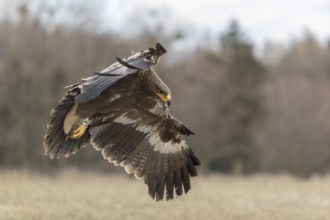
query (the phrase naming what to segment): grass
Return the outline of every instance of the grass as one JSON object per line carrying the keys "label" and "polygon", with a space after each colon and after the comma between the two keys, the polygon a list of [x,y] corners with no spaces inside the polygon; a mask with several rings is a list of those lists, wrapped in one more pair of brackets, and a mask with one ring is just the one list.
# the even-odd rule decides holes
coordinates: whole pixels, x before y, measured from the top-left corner
{"label": "grass", "polygon": [[0,220],[36,220],[40,219],[55,220],[63,219],[78,220],[96,220],[100,219],[123,220],[139,219],[144,220],[180,220],[202,220],[235,220],[239,219],[246,220],[297,219],[301,220],[322,219],[330,219],[330,177],[317,177],[303,181],[287,176],[272,176],[260,175],[246,178],[240,177],[208,176],[200,176],[192,180],[192,190],[188,194],[168,202],[156,202],[149,198],[146,187],[142,181],[130,179],[125,176],[72,172],[68,171],[52,177],[34,174],[26,172],[0,171]]}

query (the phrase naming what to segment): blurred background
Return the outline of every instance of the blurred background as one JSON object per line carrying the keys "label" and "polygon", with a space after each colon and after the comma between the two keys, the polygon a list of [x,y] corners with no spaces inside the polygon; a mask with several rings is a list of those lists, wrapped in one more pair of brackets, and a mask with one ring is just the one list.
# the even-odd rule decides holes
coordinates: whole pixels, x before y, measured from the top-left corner
{"label": "blurred background", "polygon": [[64,87],[105,68],[115,61],[115,56],[124,57],[135,51],[152,46],[159,41],[167,50],[156,70],[173,91],[172,113],[198,135],[188,138],[188,142],[202,161],[201,173],[220,173],[244,175],[259,173],[288,173],[300,177],[308,177],[315,174],[326,174],[330,171],[330,2],[325,0],[309,1],[226,1],[206,0],[202,1],[146,0],[131,1],[109,0],[47,0],[5,0],[0,3],[0,168],[20,169],[47,172],[72,167],[83,170],[109,172],[124,172],[104,161],[101,154],[90,147],[85,148],[69,159],[51,160],[43,155],[42,138],[52,109],[65,92]]}

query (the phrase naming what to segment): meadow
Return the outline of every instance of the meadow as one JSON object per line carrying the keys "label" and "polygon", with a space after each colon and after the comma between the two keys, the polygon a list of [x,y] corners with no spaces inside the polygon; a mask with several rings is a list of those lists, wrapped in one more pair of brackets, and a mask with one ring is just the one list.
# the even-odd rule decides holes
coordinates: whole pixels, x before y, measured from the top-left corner
{"label": "meadow", "polygon": [[159,220],[180,219],[201,220],[218,220],[222,219],[229,220],[247,219],[259,220],[272,219],[276,220],[289,219],[309,220],[313,219],[322,220],[330,219],[330,177],[314,177],[307,180],[301,180],[285,175],[272,176],[268,175],[259,175],[248,177],[218,176],[214,175],[208,176],[200,176],[192,180],[192,189],[188,194],[170,201],[155,202],[148,196],[146,187],[143,182],[121,175],[94,174],[86,172],[70,171],[61,172],[55,175],[42,175],[28,172],[16,171],[0,171],[0,220],[36,220],[40,219],[55,220],[61,219],[80,220],[102,219],[121,220],[132,220],[137,219],[150,220],[155,219]]}

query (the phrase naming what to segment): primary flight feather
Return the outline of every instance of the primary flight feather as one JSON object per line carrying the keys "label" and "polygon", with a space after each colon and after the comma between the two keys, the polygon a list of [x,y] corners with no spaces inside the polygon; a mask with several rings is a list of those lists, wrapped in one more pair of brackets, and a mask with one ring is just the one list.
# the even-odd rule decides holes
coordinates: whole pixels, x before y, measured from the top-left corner
{"label": "primary flight feather", "polygon": [[200,162],[186,143],[182,136],[194,134],[168,112],[171,99],[171,91],[152,68],[166,51],[158,42],[155,48],[140,51],[125,59],[117,58],[117,62],[102,71],[75,84],[68,86],[68,91],[56,107],[52,110],[44,139],[44,146],[45,152],[51,159],[71,156],[87,144],[91,143],[95,149],[101,151],[105,159],[112,163],[123,167],[128,174],[132,174],[139,179],[143,179],[148,186],[149,195],[156,200],[162,200],[165,195],[167,200],[173,199],[174,195],[180,196],[183,192],[187,193],[190,188],[190,176],[197,176],[196,166],[200,165]]}

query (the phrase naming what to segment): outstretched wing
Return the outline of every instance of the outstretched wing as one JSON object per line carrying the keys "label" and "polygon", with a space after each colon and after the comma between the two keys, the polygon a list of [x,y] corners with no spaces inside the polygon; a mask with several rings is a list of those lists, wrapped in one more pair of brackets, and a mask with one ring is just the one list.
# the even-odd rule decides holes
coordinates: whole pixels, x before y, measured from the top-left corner
{"label": "outstretched wing", "polygon": [[183,124],[171,116],[161,103],[147,96],[145,99],[131,106],[119,110],[95,122],[92,129],[92,143],[97,150],[101,150],[104,158],[118,166],[123,166],[128,174],[134,173],[135,177],[141,179],[143,178],[149,189],[149,195],[157,200],[162,200],[166,191],[166,199],[172,199],[175,194],[179,196],[184,192],[187,193],[190,188],[190,176],[197,176],[196,166],[201,164],[181,136],[193,134]]}
{"label": "outstretched wing", "polygon": [[140,70],[146,70],[157,64],[160,56],[167,51],[158,43],[156,45],[156,49],[150,48],[147,50],[142,50],[126,58],[121,59],[116,56],[117,62],[98,73],[95,73],[95,75],[84,79],[79,83],[68,86],[68,88],[73,88],[80,87],[80,93],[75,100],[77,104],[85,103],[96,98],[107,88],[108,88],[115,83],[120,79],[130,74],[135,73]]}
{"label": "outstretched wing", "polygon": [[150,48],[134,54],[127,58],[121,59],[117,58],[118,62],[115,63],[102,71],[75,84],[68,86],[69,89],[58,105],[51,111],[51,119],[47,126],[47,130],[44,139],[45,154],[53,158],[61,158],[63,155],[67,157],[75,153],[89,142],[90,137],[88,128],[87,127],[82,138],[76,139],[69,138],[68,133],[64,131],[64,127],[71,128],[79,121],[94,117],[94,113],[104,106],[111,105],[111,108],[117,108],[134,103],[136,98],[138,98],[139,89],[134,88],[134,80],[139,72],[149,71],[151,67],[157,63],[159,58],[166,50],[160,44],[156,44],[156,49]]}

